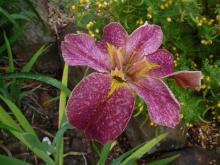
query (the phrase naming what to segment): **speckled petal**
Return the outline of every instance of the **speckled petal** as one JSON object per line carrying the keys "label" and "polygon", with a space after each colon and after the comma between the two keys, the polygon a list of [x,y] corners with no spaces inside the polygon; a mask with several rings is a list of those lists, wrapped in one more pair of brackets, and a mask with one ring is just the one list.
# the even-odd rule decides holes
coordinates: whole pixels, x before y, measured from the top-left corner
{"label": "speckled petal", "polygon": [[180,107],[178,102],[175,97],[170,90],[163,81],[159,80],[161,79],[147,77],[147,78],[142,79],[138,81],[140,82],[130,84],[132,88],[136,91],[139,96],[144,99],[147,104],[148,108],[148,112],[151,120],[157,124],[162,125],[169,127],[174,127],[179,123],[180,119],[179,113]]}
{"label": "speckled petal", "polygon": [[75,88],[72,93],[68,101],[67,108],[67,115],[70,123],[76,127],[83,130],[85,134],[88,138],[94,139],[99,142],[104,144],[110,140],[114,139],[122,133],[128,122],[132,114],[134,103],[134,99],[131,93],[127,87],[121,87],[116,90],[110,97],[108,96],[110,91],[111,84],[111,80],[110,76],[103,74],[93,73],[87,77],[80,82]]}
{"label": "speckled petal", "polygon": [[177,71],[179,72],[175,72],[171,74],[164,76],[167,77],[173,77],[176,81],[179,86],[185,89],[189,87],[198,88],[201,86],[202,73],[199,71]]}
{"label": "speckled petal", "polygon": [[128,36],[127,32],[123,27],[122,25],[116,22],[111,22],[113,23],[110,23],[104,27],[103,34],[103,38],[106,42],[111,44],[117,47],[125,47],[126,41]]}
{"label": "speckled petal", "polygon": [[128,38],[126,46],[126,51],[128,55],[131,55],[133,51],[137,52],[137,57],[142,57],[140,56],[151,54],[155,52],[160,46],[162,43],[163,34],[161,29],[160,26],[147,24],[143,24],[145,25],[141,26],[134,31]]}
{"label": "speckled petal", "polygon": [[156,53],[150,54],[147,56],[146,57],[149,62],[160,65],[158,68],[154,69],[152,69],[149,73],[150,76],[159,78],[167,75],[173,73],[173,58],[172,54],[168,51],[164,49],[160,49],[155,52]]}
{"label": "speckled petal", "polygon": [[115,139],[123,132],[127,125],[132,115],[132,114],[134,107],[134,98],[132,94],[128,88],[126,87],[120,87],[109,97],[103,105],[98,107],[98,112],[99,110],[100,115],[95,118],[97,119],[92,121],[94,121],[93,125],[90,125],[86,131],[86,135],[90,138],[95,139],[101,143],[103,144]]}
{"label": "speckled petal", "polygon": [[94,41],[91,37],[86,34],[69,34],[65,36],[64,41],[62,41],[61,46],[62,54],[66,63],[70,65],[81,65],[88,66],[100,72],[107,72],[109,68],[109,63],[107,54],[104,54],[96,45]]}

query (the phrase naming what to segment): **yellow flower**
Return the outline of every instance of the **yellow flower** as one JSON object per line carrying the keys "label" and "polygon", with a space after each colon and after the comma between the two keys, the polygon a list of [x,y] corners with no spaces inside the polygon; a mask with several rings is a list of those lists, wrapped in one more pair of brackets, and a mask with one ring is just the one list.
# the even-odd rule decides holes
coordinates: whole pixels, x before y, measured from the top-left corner
{"label": "yellow flower", "polygon": [[161,10],[164,10],[165,8],[163,4],[161,4],[160,7]]}
{"label": "yellow flower", "polygon": [[77,8],[76,5],[72,5],[71,8],[73,11],[76,11]]}
{"label": "yellow flower", "polygon": [[207,81],[210,81],[210,77],[208,76],[207,75],[204,79]]}
{"label": "yellow flower", "polygon": [[169,22],[173,21],[172,20],[171,17],[167,17],[166,21],[167,20]]}
{"label": "yellow flower", "polygon": [[210,54],[209,57],[211,59],[215,56],[212,54]]}
{"label": "yellow flower", "polygon": [[219,109],[220,107],[220,101],[218,101],[217,106]]}
{"label": "yellow flower", "polygon": [[206,87],[205,83],[204,85],[203,83],[201,86],[201,89],[205,89]]}
{"label": "yellow flower", "polygon": [[180,114],[180,118],[183,119],[184,115],[182,114]]}
{"label": "yellow flower", "polygon": [[94,24],[94,22],[90,21],[91,22],[87,23],[86,27],[88,28],[86,29],[90,29]]}
{"label": "yellow flower", "polygon": [[95,32],[98,33],[99,33],[99,29],[96,29]]}
{"label": "yellow flower", "polygon": [[147,16],[148,19],[151,19],[152,17],[152,15],[148,13]]}
{"label": "yellow flower", "polygon": [[89,0],[80,0],[80,4],[85,4],[89,2]]}

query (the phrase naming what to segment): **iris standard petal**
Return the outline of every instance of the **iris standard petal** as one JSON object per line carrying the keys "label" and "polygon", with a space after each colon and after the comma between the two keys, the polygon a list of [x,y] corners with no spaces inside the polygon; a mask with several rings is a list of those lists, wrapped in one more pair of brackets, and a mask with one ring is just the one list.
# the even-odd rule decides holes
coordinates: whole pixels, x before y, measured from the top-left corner
{"label": "iris standard petal", "polygon": [[146,103],[147,103],[149,116],[151,120],[157,124],[162,125],[169,127],[174,127],[178,124],[180,120],[180,116],[179,113],[180,107],[178,102],[175,97],[170,90],[162,80],[156,78],[152,78],[148,77],[142,79],[135,83],[130,83],[131,87],[135,90],[140,97],[144,99]]}
{"label": "iris standard petal", "polygon": [[163,34],[161,29],[160,26],[147,24],[143,24],[145,25],[141,26],[134,31],[128,38],[126,46],[126,51],[129,57],[133,52],[135,52],[137,53],[137,57],[142,57],[140,56],[151,54],[155,52],[161,45],[162,44]]}
{"label": "iris standard petal", "polygon": [[107,75],[98,73],[93,73],[87,77],[80,82],[75,88],[72,92],[72,94],[68,101],[67,108],[67,115],[70,123],[76,127],[83,130],[86,136],[90,138],[98,141],[103,144],[109,141],[114,139],[122,133],[128,122],[132,114],[134,106],[134,99],[132,94],[128,88],[124,86],[117,89],[109,96],[111,85],[111,77]]}
{"label": "iris standard petal", "polygon": [[152,63],[159,65],[160,66],[155,69],[152,69],[149,73],[150,76],[159,78],[167,75],[173,73],[173,58],[172,54],[168,51],[164,49],[158,49],[155,53],[147,55],[146,57],[149,62]]}
{"label": "iris standard petal", "polygon": [[117,47],[125,47],[126,42],[128,35],[127,31],[125,30],[121,24],[116,22],[111,22],[113,23],[110,23],[104,27],[103,34],[103,39],[104,41]]}
{"label": "iris standard petal", "polygon": [[88,66],[100,72],[107,72],[109,69],[109,62],[107,54],[105,54],[101,51],[99,49],[96,45],[94,41],[89,35],[85,34],[69,34],[65,36],[64,40],[61,44],[61,48],[63,57],[65,62],[70,65],[81,65]]}
{"label": "iris standard petal", "polygon": [[189,87],[198,88],[201,86],[202,73],[199,71],[177,71],[179,72],[175,72],[171,74],[164,76],[167,77],[173,77],[176,81],[179,86],[185,89]]}

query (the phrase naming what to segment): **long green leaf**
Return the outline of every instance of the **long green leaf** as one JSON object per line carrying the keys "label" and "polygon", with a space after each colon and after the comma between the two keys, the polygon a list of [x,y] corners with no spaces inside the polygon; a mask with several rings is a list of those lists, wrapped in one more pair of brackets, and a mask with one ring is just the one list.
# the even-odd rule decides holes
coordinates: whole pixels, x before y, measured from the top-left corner
{"label": "long green leaf", "polygon": [[135,151],[123,161],[120,165],[126,165],[131,161],[137,160],[141,158],[144,154],[151,150],[152,146],[153,147],[163,139],[167,136],[167,133],[163,133],[165,134],[162,134],[153,139],[148,142],[147,142],[142,146]]}
{"label": "long green leaf", "polygon": [[12,127],[9,125],[2,122],[0,122],[0,128],[6,130],[7,130],[11,131],[9,130],[14,131],[20,132],[20,131],[16,129],[13,127]]}
{"label": "long green leaf", "polygon": [[74,128],[67,122],[65,123],[63,123],[63,124],[57,132],[53,140],[52,144],[55,145],[58,143],[63,136],[66,130]]}
{"label": "long green leaf", "polygon": [[17,130],[21,132],[23,131],[20,127],[13,119],[5,110],[6,109],[3,109],[0,105],[0,121],[3,123],[8,123],[6,124],[15,130]]}
{"label": "long green leaf", "polygon": [[43,53],[44,51],[45,53],[45,50],[49,47],[42,46],[31,58],[22,69],[21,72],[29,72],[30,71],[37,60]]}
{"label": "long green leaf", "polygon": [[13,59],[11,47],[8,39],[4,30],[3,34],[5,42],[5,44],[8,54],[8,58],[9,68],[9,72],[14,72],[14,68]]}
{"label": "long green leaf", "polygon": [[38,138],[35,132],[30,124],[19,108],[10,100],[5,98],[1,95],[0,94],[0,99],[6,103],[9,108],[13,113],[16,118],[19,122],[23,129],[27,132],[31,134],[37,138]]}
{"label": "long green leaf", "polygon": [[[26,25],[21,26],[19,29],[17,29],[15,33],[12,33],[14,34],[10,36],[9,39],[10,44],[12,44],[21,36],[23,32],[26,27]],[[1,47],[0,45],[0,55],[2,55],[2,51],[3,53],[6,49],[6,47],[4,43]]]}
{"label": "long green leaf", "polygon": [[[17,13],[15,14],[11,14],[10,17],[14,20],[20,20],[18,19],[25,20],[31,20],[27,17],[25,16],[27,15]],[[0,26],[1,26],[9,21],[7,20],[9,19],[3,19],[1,20],[0,21]]]}
{"label": "long green leaf", "polygon": [[[38,149],[39,148],[35,148],[21,135],[24,133],[22,129],[19,126],[11,117],[12,116],[9,116],[7,112],[0,106],[0,121],[4,122],[2,123],[7,123],[8,125],[14,129],[18,130],[19,131],[8,130],[18,139],[32,151],[43,160],[49,165],[54,165],[54,163],[52,159],[43,151]],[[23,133],[20,133],[21,132]]]}
{"label": "long green leaf", "polygon": [[130,155],[136,150],[142,146],[144,145],[142,144],[141,144],[137,146],[132,149],[121,155],[117,158],[113,160],[112,159],[111,165],[119,165],[124,159]]}
{"label": "long green leaf", "polygon": [[66,95],[67,96],[69,96],[71,92],[68,88],[59,81],[53,78],[43,75],[36,73],[29,73],[31,72],[25,73],[22,72],[18,73],[6,73],[0,74],[0,79],[15,79],[13,78],[20,79],[31,79],[35,80],[40,81],[53,86],[63,91]]}
{"label": "long green leaf", "polygon": [[[62,90],[60,94],[59,109],[59,127],[61,127],[62,123],[66,122],[65,117],[65,113],[66,101],[66,97],[69,95],[66,95]],[[62,84],[66,86],[67,86],[68,78],[68,66],[69,65],[65,64],[64,67],[62,79]]]}
{"label": "long green leaf", "polygon": [[98,165],[104,165],[108,155],[111,149],[112,142],[108,142],[110,143],[105,144],[102,149],[101,152],[99,160],[97,164]]}
{"label": "long green leaf", "polygon": [[4,16],[14,25],[16,29],[19,29],[19,26],[13,18],[7,11],[0,7],[0,14]]}
{"label": "long green leaf", "polygon": [[148,165],[166,165],[170,163],[176,159],[181,155],[179,154],[166,158],[159,160],[149,163],[145,164]]}
{"label": "long green leaf", "polygon": [[[63,163],[63,151],[64,147],[63,140],[63,135],[66,130],[67,129],[70,127],[66,126],[65,127],[66,117],[65,115],[66,99],[67,96],[62,90],[60,94],[59,107],[59,116],[58,127],[60,128],[58,132],[57,134],[54,139],[54,143],[56,143],[56,151],[55,162],[60,165],[64,164]],[[62,79],[62,84],[66,86],[67,86],[68,78],[68,65],[66,64],[65,63],[64,67]],[[58,134],[60,132],[62,133]]]}
{"label": "long green leaf", "polygon": [[2,165],[32,165],[28,163],[17,159],[15,158],[2,155],[0,155],[0,161]]}
{"label": "long green leaf", "polygon": [[32,148],[36,148],[40,150],[46,152],[44,153],[49,153],[51,154],[55,152],[55,147],[52,146],[45,142],[46,143],[41,143],[36,137],[29,133],[23,133],[22,136],[32,147]]}

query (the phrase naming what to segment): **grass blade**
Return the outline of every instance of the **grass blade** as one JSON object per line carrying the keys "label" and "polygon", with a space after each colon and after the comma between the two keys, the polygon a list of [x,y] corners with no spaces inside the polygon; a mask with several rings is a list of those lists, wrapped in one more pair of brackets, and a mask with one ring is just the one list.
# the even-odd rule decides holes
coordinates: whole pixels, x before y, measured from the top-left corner
{"label": "grass blade", "polygon": [[153,139],[148,142],[147,142],[142,146],[135,151],[123,161],[120,165],[126,165],[131,161],[132,161],[136,160],[140,158],[146,153],[151,150],[152,146],[153,147],[163,139],[167,136],[167,133],[163,133],[165,134],[162,134]]}
{"label": "grass blade", "polygon": [[[16,30],[16,31],[11,37],[10,35],[9,41],[12,45],[21,35],[26,27],[26,25],[23,25],[23,26]],[[0,55],[2,55],[2,51],[3,53],[6,49],[6,46],[3,44],[4,45],[0,46]]]}
{"label": "grass blade", "polygon": [[[62,130],[62,131],[61,137],[57,139],[57,138],[54,139],[56,143],[56,151],[55,162],[60,165],[64,164],[63,163],[63,147],[64,149],[63,140],[63,135],[65,131],[68,127],[65,129],[60,127],[67,121],[66,118],[65,114],[66,100],[67,95],[66,95],[62,90],[60,94],[59,107],[59,116],[58,127],[60,128],[59,131],[58,131],[59,133],[60,129]],[[67,86],[68,78],[68,65],[66,64],[65,63],[64,67],[62,79],[62,84],[66,86]]]}
{"label": "grass blade", "polygon": [[104,165],[106,160],[108,156],[110,151],[111,151],[111,147],[113,143],[112,142],[108,142],[110,143],[105,144],[102,149],[101,152],[99,160],[97,164],[98,165]]}
{"label": "grass blade", "polygon": [[141,144],[137,146],[132,149],[121,155],[116,159],[112,160],[111,165],[119,165],[124,159],[130,155],[136,150],[142,146],[144,144]]}
{"label": "grass blade", "polygon": [[14,129],[19,131],[9,130],[18,140],[19,140],[25,145],[39,157],[43,160],[49,165],[54,165],[54,163],[52,159],[44,152],[40,150],[37,148],[35,148],[29,143],[28,142],[22,135],[22,133],[25,133],[19,126],[5,110],[0,106],[0,121],[3,123],[7,123],[7,125],[8,125]]}
{"label": "grass blade", "polygon": [[[29,21],[30,19],[23,14],[15,13],[17,14],[12,14],[10,15],[13,20],[20,20],[18,19],[22,20],[26,20]],[[6,23],[8,23],[8,19],[4,19],[0,20],[0,27]]]}
{"label": "grass blade", "polygon": [[[59,127],[61,127],[62,123],[66,122],[66,120],[64,118],[65,113],[66,101],[66,97],[69,95],[66,95],[62,90],[60,94],[59,109]],[[62,84],[66,86],[67,86],[68,78],[68,65],[66,64],[65,63],[64,67],[62,79]]]}
{"label": "grass blade", "polygon": [[166,158],[159,160],[149,163],[145,164],[148,165],[166,165],[170,163],[176,159],[181,155],[179,154]]}
{"label": "grass blade", "polygon": [[5,164],[12,165],[32,165],[28,163],[17,159],[15,158],[2,155],[0,155],[0,161],[2,165],[7,165]]}
{"label": "grass blade", "polygon": [[24,130],[29,133],[36,137],[38,140],[38,138],[34,130],[26,118],[18,107],[10,100],[5,98],[1,95],[0,94],[0,99],[6,103],[9,108],[13,113],[16,118],[17,119]]}
{"label": "grass blade", "polygon": [[9,72],[14,72],[14,68],[13,59],[11,47],[8,39],[4,30],[3,34],[5,42],[5,45],[7,50],[8,56],[9,68]]}
{"label": "grass blade", "polygon": [[3,123],[8,123],[6,124],[15,130],[17,130],[21,132],[23,131],[19,126],[12,118],[0,105],[0,121]]}
{"label": "grass blade", "polygon": [[45,52],[48,47],[42,46],[31,58],[22,69],[21,72],[29,72],[30,71],[37,60],[43,53],[44,52]]}
{"label": "grass blade", "polygon": [[19,29],[19,26],[13,18],[7,11],[0,7],[0,14],[4,16],[14,25],[16,29]]}
{"label": "grass blade", "polygon": [[66,95],[67,96],[69,96],[71,93],[71,91],[64,85],[59,81],[53,78],[46,76],[36,73],[28,73],[30,72],[26,73],[21,72],[19,73],[6,73],[0,74],[0,79],[15,79],[13,78],[20,79],[31,79],[43,82],[50,85],[55,87],[63,91]]}

